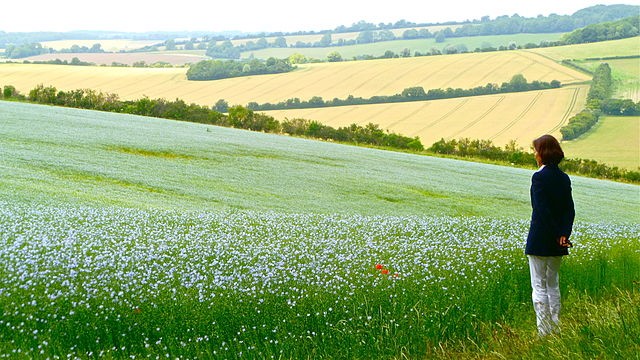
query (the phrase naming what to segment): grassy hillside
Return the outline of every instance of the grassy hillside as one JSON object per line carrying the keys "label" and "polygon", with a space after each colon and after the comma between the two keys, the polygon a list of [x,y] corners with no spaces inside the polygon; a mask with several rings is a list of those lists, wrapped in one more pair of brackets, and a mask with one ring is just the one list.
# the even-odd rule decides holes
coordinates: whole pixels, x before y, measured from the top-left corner
{"label": "grassy hillside", "polygon": [[[0,149],[4,155],[0,161],[0,199],[27,203],[113,205],[140,208],[187,209],[238,209],[268,211],[363,214],[424,215],[470,215],[527,218],[530,212],[528,193],[531,171],[361,148],[195,124],[123,115],[14,103],[1,102]],[[580,221],[634,222],[638,204],[638,186],[574,177],[574,194]]]}
{"label": "grassy hillside", "polygon": [[635,101],[640,101],[640,58],[631,58],[629,59],[617,59],[595,60],[587,61],[589,60],[578,61],[577,63],[581,66],[593,71],[596,69],[599,64],[604,62],[608,63],[612,71],[612,75],[614,82],[614,92],[613,97],[618,98],[632,99]]}
{"label": "grassy hillside", "polygon": [[580,44],[546,48],[532,49],[528,51],[549,57],[557,61],[568,59],[578,59],[595,58],[617,56],[627,56],[638,55],[640,48],[640,37],[634,37],[625,39],[601,42]]}
{"label": "grassy hillside", "polygon": [[434,48],[441,51],[447,47],[463,46],[469,51],[473,51],[477,48],[486,48],[491,47],[498,48],[502,46],[507,47],[512,43],[522,46],[528,43],[538,44],[543,41],[555,41],[560,39],[562,33],[551,33],[547,34],[521,34],[463,37],[446,38],[444,42],[438,43],[434,38],[409,40],[398,40],[346,46],[338,46],[322,48],[271,48],[254,51],[243,52],[242,57],[246,58],[252,56],[258,58],[266,58],[271,57],[284,58],[296,53],[302,54],[310,58],[325,59],[330,52],[338,52],[347,60],[361,55],[382,56],[388,49],[399,55],[405,49],[409,49],[412,55],[417,51],[423,53],[428,53]]}
{"label": "grassy hillside", "polygon": [[0,353],[25,358],[325,358],[365,359],[380,358],[458,358],[499,357],[571,359],[605,358],[610,353],[629,359],[635,357],[640,326],[634,282],[640,278],[638,208],[638,186],[572,177],[577,216],[572,239],[575,245],[560,272],[563,298],[562,336],[540,339],[536,335],[527,267],[523,252],[529,217],[529,184],[532,171],[368,149],[173,121],[0,101],[0,309]]}
{"label": "grassy hillside", "polygon": [[579,157],[596,160],[600,162],[628,169],[635,170],[640,167],[640,117],[605,117],[601,118],[596,126],[583,136],[576,140],[563,143],[564,149],[566,154],[571,157]]}

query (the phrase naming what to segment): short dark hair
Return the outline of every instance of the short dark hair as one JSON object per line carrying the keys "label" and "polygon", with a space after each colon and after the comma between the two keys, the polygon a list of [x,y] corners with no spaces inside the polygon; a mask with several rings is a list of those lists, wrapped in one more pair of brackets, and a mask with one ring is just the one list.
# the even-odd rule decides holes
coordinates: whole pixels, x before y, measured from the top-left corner
{"label": "short dark hair", "polygon": [[560,163],[564,157],[564,153],[557,139],[550,135],[543,135],[533,141],[533,145],[536,152],[539,154],[542,164],[549,165],[556,165]]}

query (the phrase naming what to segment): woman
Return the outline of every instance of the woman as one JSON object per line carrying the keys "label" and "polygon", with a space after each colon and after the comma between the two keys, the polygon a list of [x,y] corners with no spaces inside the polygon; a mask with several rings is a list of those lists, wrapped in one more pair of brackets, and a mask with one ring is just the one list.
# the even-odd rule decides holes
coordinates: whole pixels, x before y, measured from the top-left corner
{"label": "woman", "polygon": [[559,331],[560,295],[558,273],[563,256],[568,254],[568,248],[572,246],[569,238],[571,234],[575,213],[571,190],[571,183],[569,177],[557,167],[560,162],[565,156],[558,141],[552,135],[544,135],[533,141],[536,161],[541,168],[532,175],[531,194],[532,214],[525,252],[528,257],[530,269],[533,303],[536,316],[538,332],[541,337]]}

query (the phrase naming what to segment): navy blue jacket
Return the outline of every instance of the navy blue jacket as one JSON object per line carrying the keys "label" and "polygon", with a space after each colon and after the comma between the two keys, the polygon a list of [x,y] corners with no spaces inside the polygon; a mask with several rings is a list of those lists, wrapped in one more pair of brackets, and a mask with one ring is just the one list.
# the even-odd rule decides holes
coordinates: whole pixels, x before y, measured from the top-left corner
{"label": "navy blue jacket", "polygon": [[525,251],[526,255],[549,256],[555,256],[568,255],[568,249],[560,246],[558,240],[560,236],[567,236],[567,240],[571,234],[575,213],[571,190],[570,178],[555,165],[546,165],[543,169],[535,172],[532,177],[531,192],[532,215]]}

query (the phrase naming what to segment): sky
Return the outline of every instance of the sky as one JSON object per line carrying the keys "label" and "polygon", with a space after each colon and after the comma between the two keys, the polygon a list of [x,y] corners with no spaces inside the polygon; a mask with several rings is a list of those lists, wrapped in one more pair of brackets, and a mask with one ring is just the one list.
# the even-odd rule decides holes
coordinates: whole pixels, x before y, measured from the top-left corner
{"label": "sky", "polygon": [[478,19],[487,15],[493,18],[497,16],[518,14],[527,17],[552,14],[569,15],[580,9],[597,4],[636,4],[636,0],[440,0],[321,0],[317,1],[291,0],[186,0],[169,2],[160,0],[116,0],[100,1],[78,0],[12,0],[3,2],[0,12],[0,31],[11,32],[93,30],[135,32],[160,31],[201,31],[286,32],[333,29],[341,25],[349,26],[362,20],[372,23],[393,23],[402,19],[417,23],[432,23]]}

